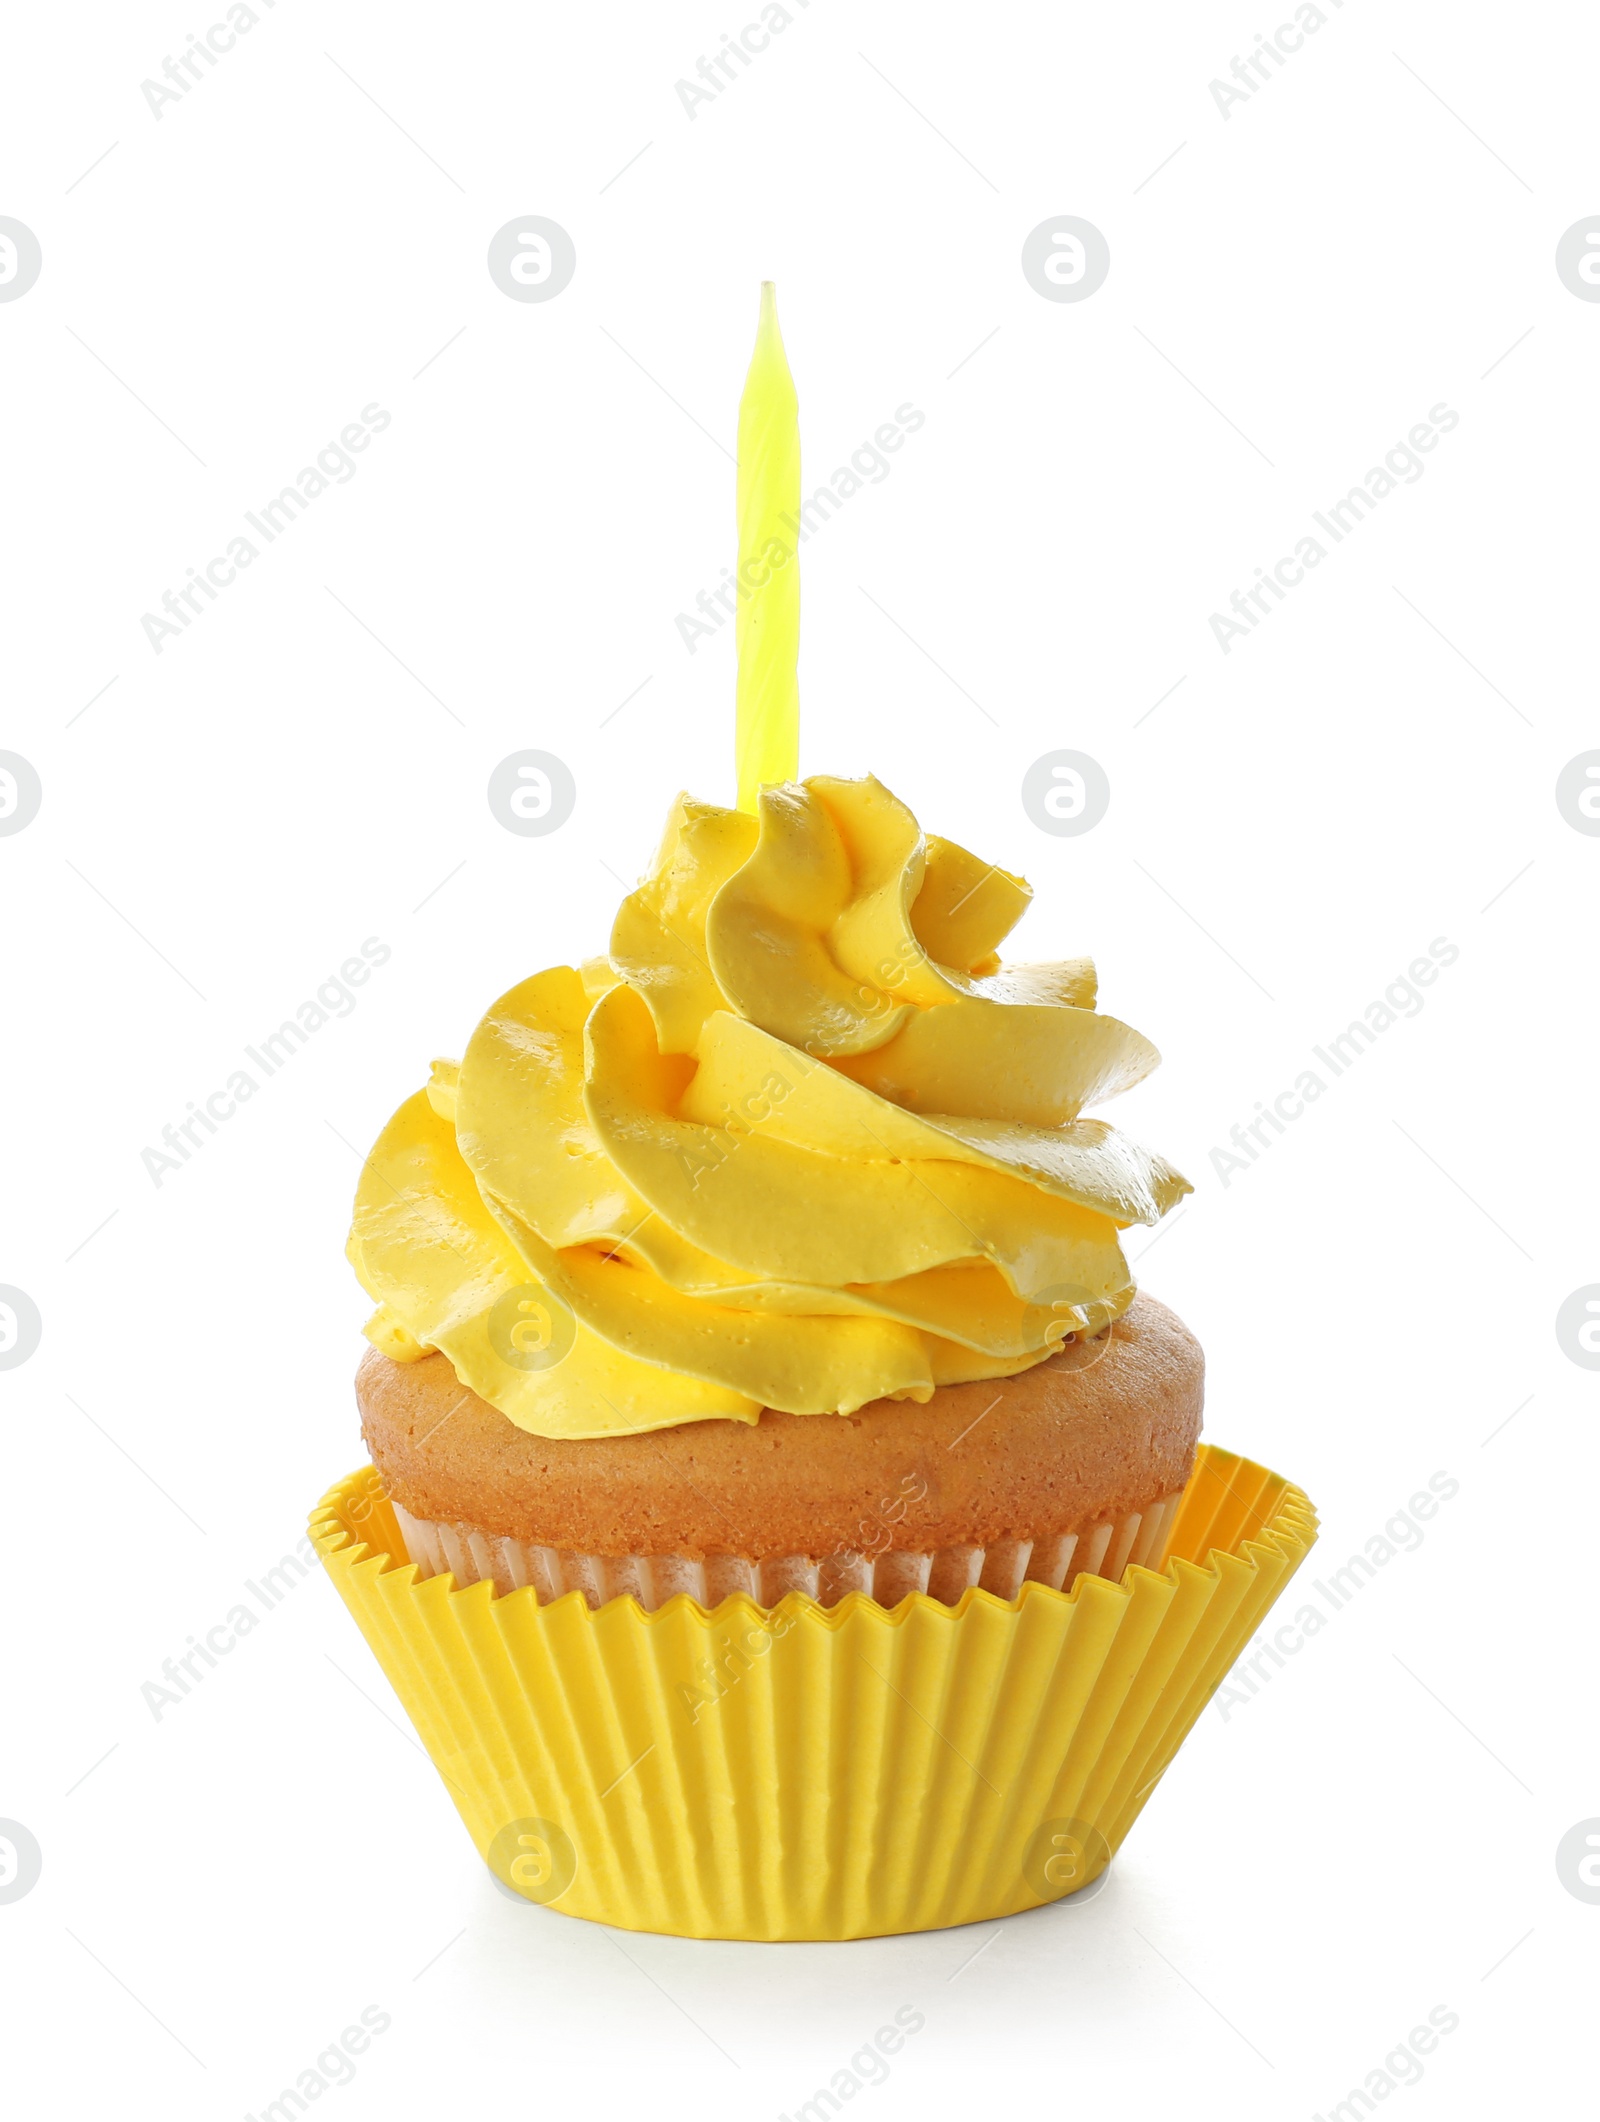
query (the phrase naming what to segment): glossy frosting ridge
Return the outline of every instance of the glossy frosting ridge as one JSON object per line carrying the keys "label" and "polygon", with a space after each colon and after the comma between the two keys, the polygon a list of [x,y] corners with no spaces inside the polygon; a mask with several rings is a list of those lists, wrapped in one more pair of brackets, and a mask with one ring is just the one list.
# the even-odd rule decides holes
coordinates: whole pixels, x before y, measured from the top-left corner
{"label": "glossy frosting ridge", "polygon": [[1003,966],[998,950],[1032,897],[1024,881],[931,834],[878,781],[817,777],[764,791],[757,817],[679,797],[651,871],[618,911],[606,957],[535,973],[490,1007],[458,1063],[435,1062],[431,1082],[396,1111],[364,1164],[347,1252],[378,1310],[366,1331],[376,1347],[401,1360],[438,1348],[469,1387],[525,1430],[554,1438],[615,1435],[716,1418],[755,1422],[765,1406],[793,1414],[849,1413],[876,1399],[927,1400],[938,1385],[1015,1374],[1124,1311],[1135,1295],[1118,1232],[1160,1218],[1189,1187],[1169,1164],[1083,1109],[1139,1082],[1160,1058],[1142,1034],[1098,1010],[1091,962]]}

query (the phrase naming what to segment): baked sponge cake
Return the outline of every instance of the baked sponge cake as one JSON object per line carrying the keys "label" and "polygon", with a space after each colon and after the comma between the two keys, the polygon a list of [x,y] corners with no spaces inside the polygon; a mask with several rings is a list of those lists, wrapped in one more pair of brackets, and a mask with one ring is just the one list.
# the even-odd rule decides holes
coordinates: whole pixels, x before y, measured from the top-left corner
{"label": "baked sponge cake", "polygon": [[684,1591],[708,1606],[737,1591],[768,1607],[795,1590],[828,1605],[856,1590],[889,1605],[916,1591],[953,1606],[973,1584],[1009,1600],[1029,1581],[1067,1589],[1084,1572],[1111,1576],[1160,1556],[1174,1508],[1191,1474],[1201,1421],[1204,1363],[1199,1345],[1169,1309],[1143,1293],[1113,1322],[1013,1377],[937,1387],[923,1404],[878,1399],[842,1417],[801,1416],[766,1408],[756,1423],[709,1422],[596,1439],[545,1438],[517,1427],[461,1382],[439,1353],[405,1365],[372,1350],[356,1379],[364,1441],[423,1574],[453,1573],[459,1584],[488,1579],[503,1593],[529,1585],[546,1601],[578,1590],[593,1607],[626,1594],[651,1610]]}

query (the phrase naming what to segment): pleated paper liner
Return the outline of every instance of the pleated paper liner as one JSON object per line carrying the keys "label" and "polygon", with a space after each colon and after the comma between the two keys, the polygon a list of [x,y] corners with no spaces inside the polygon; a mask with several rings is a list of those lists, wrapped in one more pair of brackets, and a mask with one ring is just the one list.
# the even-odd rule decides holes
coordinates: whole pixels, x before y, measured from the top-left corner
{"label": "pleated paper liner", "polygon": [[916,1592],[953,1607],[976,1584],[1007,1601],[1029,1581],[1068,1591],[1079,1574],[1103,1575],[1116,1582],[1130,1563],[1159,1567],[1166,1553],[1168,1529],[1183,1499],[1177,1490],[1138,1511],[1086,1529],[1035,1542],[1018,1540],[926,1550],[887,1548],[876,1553],[842,1552],[820,1558],[804,1555],[691,1557],[674,1554],[602,1556],[488,1534],[471,1525],[418,1519],[390,1500],[400,1540],[399,1559],[414,1561],[423,1579],[450,1573],[459,1587],[486,1580],[504,1593],[531,1586],[543,1604],[577,1591],[593,1609],[618,1596],[632,1596],[648,1612],[684,1593],[707,1609],[740,1592],[765,1608],[796,1591],[829,1608],[856,1591],[887,1607]]}
{"label": "pleated paper liner", "polygon": [[977,1922],[1036,1907],[1091,1884],[1109,1861],[1197,1717],[1316,1538],[1316,1517],[1303,1493],[1278,1475],[1217,1447],[1203,1446],[1171,1530],[1163,1569],[1129,1566],[1120,1583],[1082,1574],[1068,1593],[1030,1582],[1009,1602],[974,1587],[953,1608],[913,1593],[890,1610],[857,1593],[828,1608],[797,1592],[768,1609],[735,1594],[709,1612],[684,1595],[648,1614],[629,1596],[592,1610],[577,1592],[541,1606],[535,1592],[419,1577],[371,1467],[333,1488],[310,1520],[313,1541],[445,1781],[477,1848],[506,1889],[565,1912],[632,1929],[751,1941],[855,1938]]}

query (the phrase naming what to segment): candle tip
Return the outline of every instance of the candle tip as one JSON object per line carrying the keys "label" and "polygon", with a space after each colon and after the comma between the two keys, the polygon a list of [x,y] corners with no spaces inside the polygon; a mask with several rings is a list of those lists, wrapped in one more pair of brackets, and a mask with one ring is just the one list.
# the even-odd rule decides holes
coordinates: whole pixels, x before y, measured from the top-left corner
{"label": "candle tip", "polygon": [[787,369],[783,346],[782,332],[776,301],[776,282],[764,279],[760,284],[760,295],[754,361],[775,360]]}

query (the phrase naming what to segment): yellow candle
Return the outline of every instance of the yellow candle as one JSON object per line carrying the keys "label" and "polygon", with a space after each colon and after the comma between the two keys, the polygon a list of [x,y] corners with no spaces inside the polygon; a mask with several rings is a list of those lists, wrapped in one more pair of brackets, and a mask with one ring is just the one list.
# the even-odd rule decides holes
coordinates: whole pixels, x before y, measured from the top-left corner
{"label": "yellow candle", "polygon": [[797,552],[801,487],[797,398],[778,323],[774,283],[763,282],[756,343],[739,409],[737,484],[738,550],[736,759],[738,808],[754,813],[760,788],[798,777],[798,722],[799,570]]}

